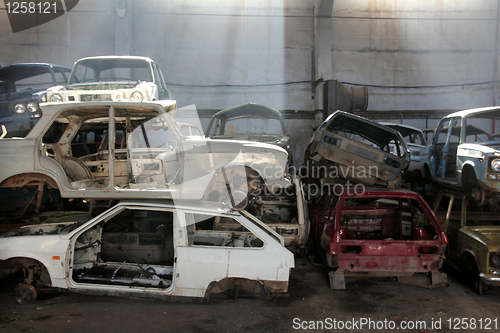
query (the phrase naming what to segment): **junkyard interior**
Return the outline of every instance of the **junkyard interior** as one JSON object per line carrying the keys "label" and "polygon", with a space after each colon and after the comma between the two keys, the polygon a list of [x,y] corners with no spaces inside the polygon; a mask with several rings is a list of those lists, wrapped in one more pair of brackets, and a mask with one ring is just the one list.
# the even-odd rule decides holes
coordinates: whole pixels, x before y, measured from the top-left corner
{"label": "junkyard interior", "polygon": [[[296,330],[327,330],[351,332],[400,331],[404,322],[410,332],[447,332],[456,329],[483,332],[498,331],[500,296],[500,66],[500,0],[457,1],[317,0],[309,1],[80,0],[58,0],[48,6],[52,16],[43,16],[44,1],[28,2],[24,13],[20,2],[6,0],[0,4],[0,288],[0,330],[52,332],[81,331],[168,331],[286,332]],[[24,238],[50,237],[37,248],[28,249]],[[376,323],[359,327],[345,323],[367,319]],[[218,268],[225,274],[218,280],[205,282]],[[50,259],[50,264],[29,255],[32,251]],[[331,318],[344,326],[328,326]]]}

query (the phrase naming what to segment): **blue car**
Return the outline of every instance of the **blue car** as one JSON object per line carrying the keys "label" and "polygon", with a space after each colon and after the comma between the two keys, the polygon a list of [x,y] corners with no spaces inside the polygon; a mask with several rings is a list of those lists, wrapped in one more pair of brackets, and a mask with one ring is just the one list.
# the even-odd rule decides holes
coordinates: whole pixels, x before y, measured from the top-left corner
{"label": "blue car", "polygon": [[459,111],[442,118],[436,130],[432,144],[428,147],[423,159],[423,167],[426,175],[441,187],[445,186],[457,190],[461,190],[482,202],[489,196],[498,194],[500,187],[500,107],[487,107],[482,108]]}
{"label": "blue car", "polygon": [[4,137],[23,137],[27,135],[31,129],[41,116],[41,111],[38,104],[47,101],[47,88],[58,85],[65,84],[72,70],[62,66],[43,63],[24,63],[22,64],[13,64],[0,68],[0,125],[4,126],[7,133]]}

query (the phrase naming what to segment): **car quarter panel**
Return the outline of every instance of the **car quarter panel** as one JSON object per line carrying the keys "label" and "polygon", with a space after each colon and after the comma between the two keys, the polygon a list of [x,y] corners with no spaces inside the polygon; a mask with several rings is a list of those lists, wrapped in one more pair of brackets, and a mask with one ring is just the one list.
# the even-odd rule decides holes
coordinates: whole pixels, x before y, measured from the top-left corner
{"label": "car quarter panel", "polygon": [[[183,242],[178,244],[176,251],[177,265],[176,263],[177,280],[175,286],[174,294],[178,295],[198,297],[204,297],[208,286],[213,281],[218,282],[226,278],[240,278],[257,281],[263,283],[267,281],[288,283],[290,271],[294,266],[293,254],[273,238],[241,216],[231,216],[240,222],[244,227],[252,232],[264,241],[264,246],[256,248],[246,247],[219,247],[187,244],[187,239]],[[184,216],[180,213],[179,220],[181,225],[185,223]],[[185,227],[181,226],[182,230],[186,231]]]}

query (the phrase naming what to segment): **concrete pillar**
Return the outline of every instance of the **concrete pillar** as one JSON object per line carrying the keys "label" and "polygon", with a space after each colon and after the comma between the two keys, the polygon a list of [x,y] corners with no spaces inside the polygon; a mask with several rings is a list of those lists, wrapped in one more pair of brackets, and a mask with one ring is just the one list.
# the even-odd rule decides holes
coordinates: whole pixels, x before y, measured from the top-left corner
{"label": "concrete pillar", "polygon": [[[315,4],[315,16],[314,20],[315,42],[314,58],[315,68],[315,80],[318,80],[322,78],[326,80],[332,79],[333,73],[332,51],[333,47],[332,24],[332,16],[333,0],[317,0]],[[323,84],[318,84],[315,88],[315,109],[318,110],[323,108]]]}

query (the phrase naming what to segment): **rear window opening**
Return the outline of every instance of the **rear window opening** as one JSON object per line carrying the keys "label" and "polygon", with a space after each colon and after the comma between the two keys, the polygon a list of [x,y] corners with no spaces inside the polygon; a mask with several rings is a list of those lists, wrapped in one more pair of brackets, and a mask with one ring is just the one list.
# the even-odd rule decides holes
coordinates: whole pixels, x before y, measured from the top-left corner
{"label": "rear window opening", "polygon": [[427,220],[422,208],[416,200],[412,199],[365,198],[366,197],[348,199],[344,201],[341,213],[341,238],[346,239],[385,240],[432,240],[438,237],[436,229],[431,222]]}

